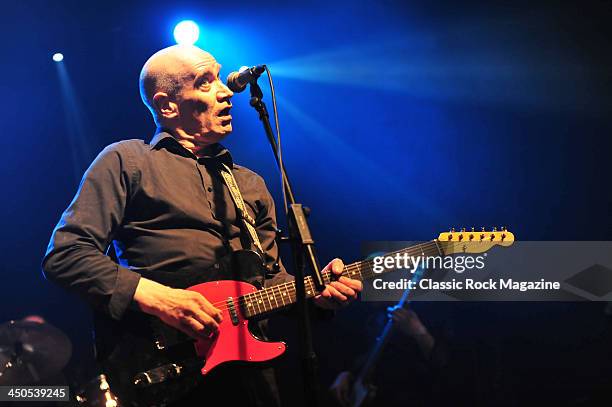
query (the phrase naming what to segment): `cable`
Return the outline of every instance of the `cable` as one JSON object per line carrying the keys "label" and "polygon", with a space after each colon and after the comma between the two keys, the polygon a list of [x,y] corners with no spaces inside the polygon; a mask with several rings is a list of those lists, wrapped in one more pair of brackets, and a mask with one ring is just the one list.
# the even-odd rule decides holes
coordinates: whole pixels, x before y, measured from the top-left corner
{"label": "cable", "polygon": [[276,101],[275,90],[272,78],[271,73],[267,65],[264,65],[268,78],[271,93],[274,118],[277,136],[277,150],[276,152],[278,157],[281,176],[281,184],[283,200],[285,211],[285,213],[288,213],[288,204],[285,185],[286,185],[286,181],[283,162],[282,156],[281,137],[278,115],[277,105]]}

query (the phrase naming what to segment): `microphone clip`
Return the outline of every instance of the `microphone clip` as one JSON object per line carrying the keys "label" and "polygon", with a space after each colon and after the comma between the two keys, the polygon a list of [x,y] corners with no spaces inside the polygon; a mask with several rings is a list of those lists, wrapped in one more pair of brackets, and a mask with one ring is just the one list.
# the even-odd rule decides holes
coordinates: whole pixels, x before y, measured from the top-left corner
{"label": "microphone clip", "polygon": [[239,71],[230,73],[227,78],[226,83],[229,89],[236,93],[239,93],[245,90],[246,86],[249,84],[255,84],[257,80],[266,69],[266,65],[256,65],[258,66],[249,67],[243,66]]}

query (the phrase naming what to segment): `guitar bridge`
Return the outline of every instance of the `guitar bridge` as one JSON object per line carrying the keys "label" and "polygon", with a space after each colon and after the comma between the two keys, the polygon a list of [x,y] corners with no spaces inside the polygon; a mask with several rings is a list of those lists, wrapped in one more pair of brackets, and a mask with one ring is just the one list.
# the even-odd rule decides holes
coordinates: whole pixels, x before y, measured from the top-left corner
{"label": "guitar bridge", "polygon": [[232,297],[229,297],[227,300],[228,309],[232,323],[235,326],[239,324],[239,321],[235,305]]}

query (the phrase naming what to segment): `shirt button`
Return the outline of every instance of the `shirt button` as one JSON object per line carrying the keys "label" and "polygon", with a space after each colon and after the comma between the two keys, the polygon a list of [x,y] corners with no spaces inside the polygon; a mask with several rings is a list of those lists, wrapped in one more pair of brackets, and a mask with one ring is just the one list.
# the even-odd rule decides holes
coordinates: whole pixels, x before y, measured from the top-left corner
{"label": "shirt button", "polygon": [[210,187],[207,187],[208,192],[212,192],[212,187],[208,186]]}

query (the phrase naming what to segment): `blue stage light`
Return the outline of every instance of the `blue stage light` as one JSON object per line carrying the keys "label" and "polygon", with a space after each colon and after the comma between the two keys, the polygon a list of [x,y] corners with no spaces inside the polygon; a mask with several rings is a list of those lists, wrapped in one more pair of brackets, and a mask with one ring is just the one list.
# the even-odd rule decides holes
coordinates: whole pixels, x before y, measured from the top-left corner
{"label": "blue stage light", "polygon": [[64,57],[62,53],[55,53],[52,57],[53,61],[58,62],[59,62],[63,61]]}
{"label": "blue stage light", "polygon": [[198,25],[194,21],[188,20],[184,20],[179,23],[175,26],[174,33],[174,37],[177,43],[183,45],[193,45],[198,40],[200,31]]}

